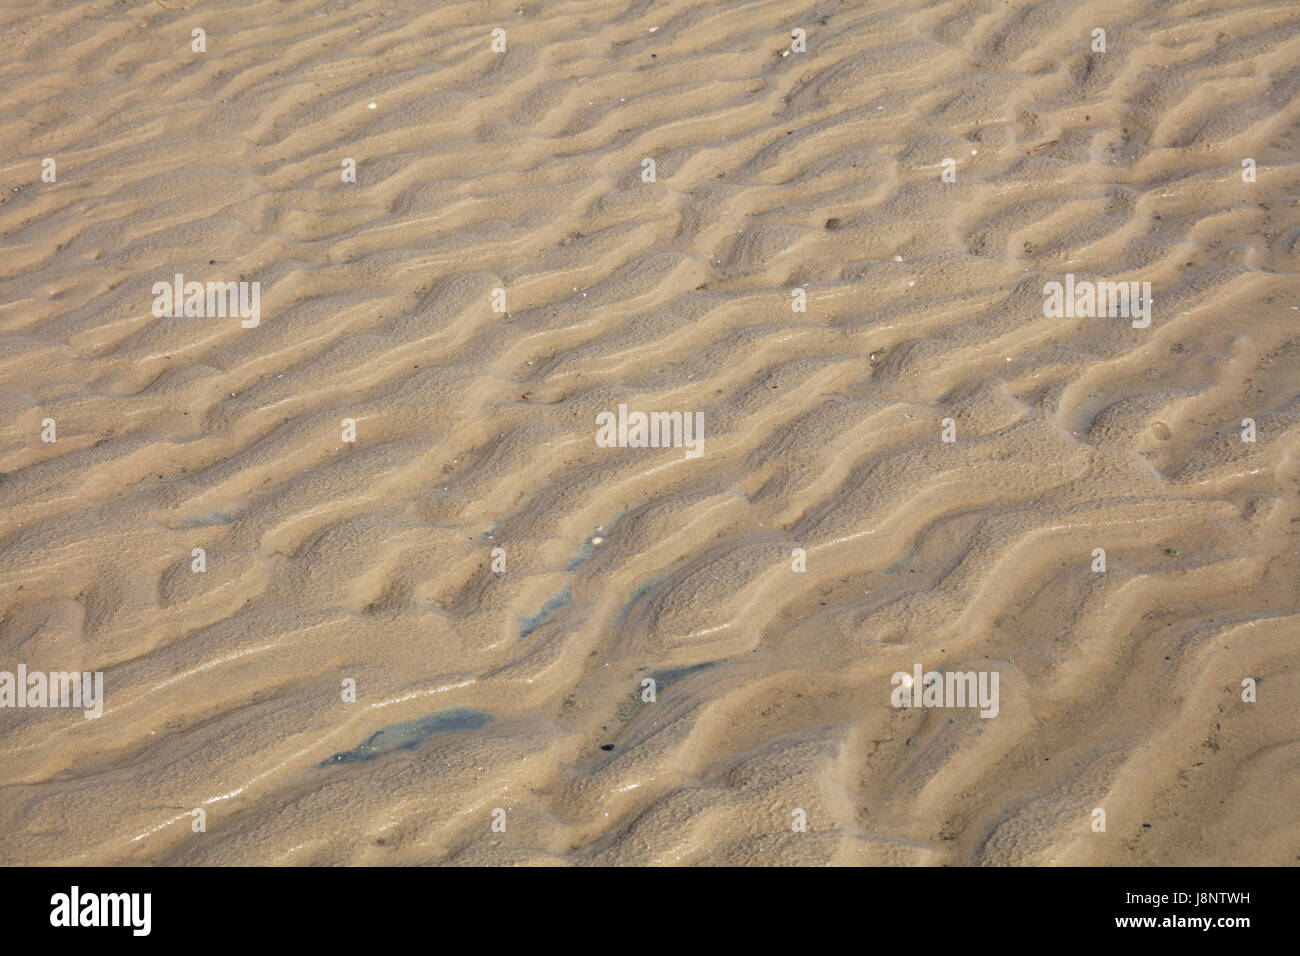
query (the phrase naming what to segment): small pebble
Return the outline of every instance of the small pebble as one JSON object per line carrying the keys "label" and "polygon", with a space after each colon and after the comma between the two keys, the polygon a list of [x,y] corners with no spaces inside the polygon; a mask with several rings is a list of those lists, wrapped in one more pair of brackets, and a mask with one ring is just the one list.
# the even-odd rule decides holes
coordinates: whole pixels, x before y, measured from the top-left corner
{"label": "small pebble", "polygon": [[917,737],[913,737],[908,739],[907,744],[909,746],[913,746],[919,742]]}
{"label": "small pebble", "polygon": [[1168,547],[1164,549],[1164,554],[1171,556],[1178,556],[1181,552],[1177,549],[1172,547]]}
{"label": "small pebble", "polygon": [[601,745],[600,749],[603,751],[611,751],[615,748],[613,744],[604,744],[606,745]]}
{"label": "small pebble", "polygon": [[838,218],[829,218],[825,224],[825,228],[832,231],[840,229],[844,224],[842,219]]}

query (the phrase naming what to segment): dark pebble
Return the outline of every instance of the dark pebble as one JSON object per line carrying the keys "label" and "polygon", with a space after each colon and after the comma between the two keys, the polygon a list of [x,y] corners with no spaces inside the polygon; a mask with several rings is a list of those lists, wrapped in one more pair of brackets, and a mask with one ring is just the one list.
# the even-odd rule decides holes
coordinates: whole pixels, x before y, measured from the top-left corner
{"label": "dark pebble", "polygon": [[844,224],[843,220],[839,218],[829,218],[825,224],[825,228],[832,231],[840,229]]}
{"label": "dark pebble", "polygon": [[916,745],[918,742],[918,738],[912,737],[907,741],[907,745],[910,746]]}
{"label": "dark pebble", "polygon": [[601,745],[600,749],[603,751],[611,751],[615,748],[613,744],[604,744],[606,745]]}

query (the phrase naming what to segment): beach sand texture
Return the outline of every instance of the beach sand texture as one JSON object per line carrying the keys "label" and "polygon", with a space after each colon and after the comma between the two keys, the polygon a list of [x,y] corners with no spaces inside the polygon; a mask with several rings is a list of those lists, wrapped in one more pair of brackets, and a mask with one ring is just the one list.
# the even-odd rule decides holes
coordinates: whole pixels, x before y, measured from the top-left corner
{"label": "beach sand texture", "polygon": [[[59,708],[0,708],[0,862],[11,864],[1295,864],[1300,857],[1300,5],[1290,0],[757,0],[428,2],[71,0],[9,4],[0,16],[0,669],[103,671],[103,716]],[[999,711],[891,706],[891,675],[916,667],[999,673]],[[596,416],[621,406],[702,414],[703,450],[598,446]],[[1044,315],[1044,283],[1077,280],[1150,282],[1151,321]],[[184,280],[260,283],[260,319],[153,315],[154,288]]]}

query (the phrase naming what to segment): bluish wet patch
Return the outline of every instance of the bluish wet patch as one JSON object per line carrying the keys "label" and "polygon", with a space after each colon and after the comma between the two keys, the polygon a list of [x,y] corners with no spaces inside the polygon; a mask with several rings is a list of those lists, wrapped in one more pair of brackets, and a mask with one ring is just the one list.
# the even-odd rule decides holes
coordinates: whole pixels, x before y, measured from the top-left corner
{"label": "bluish wet patch", "polygon": [[628,615],[635,604],[657,584],[663,577],[658,577],[642,585],[631,597],[620,610],[616,618],[613,630],[617,631],[621,629]]}
{"label": "bluish wet patch", "polygon": [[564,570],[568,571],[572,571],[588,561],[596,552],[596,546],[587,541],[580,546],[576,555],[571,560]]}
{"label": "bluish wet patch", "polygon": [[711,661],[694,665],[665,669],[653,672],[647,676],[655,681],[656,694],[666,686],[690,675],[713,667],[719,662]]}
{"label": "bluish wet patch", "polygon": [[525,638],[535,631],[550,615],[560,608],[568,604],[572,599],[570,588],[566,585],[559,591],[552,595],[536,613],[521,622],[520,631],[520,637]]}
{"label": "bluish wet patch", "polygon": [[883,569],[881,573],[890,574],[897,574],[904,570],[909,570],[915,561],[916,553],[914,549],[903,556],[899,561],[887,568]]}
{"label": "bluish wet patch", "polygon": [[219,511],[215,511],[205,515],[193,516],[186,517],[183,522],[185,527],[198,527],[209,526],[219,524],[227,524],[233,521],[233,517],[227,513]]}
{"label": "bluish wet patch", "polygon": [[414,749],[426,740],[437,735],[480,729],[493,719],[492,715],[466,708],[458,708],[415,720],[392,725],[378,731],[360,745],[352,750],[335,754],[317,766],[323,767],[346,763],[364,762],[394,751]]}
{"label": "bluish wet patch", "polygon": [[568,565],[565,570],[572,571],[588,561],[596,552],[597,546],[592,543],[592,538],[599,537],[608,538],[627,511],[621,511],[609,521],[596,530],[579,548],[577,552]]}

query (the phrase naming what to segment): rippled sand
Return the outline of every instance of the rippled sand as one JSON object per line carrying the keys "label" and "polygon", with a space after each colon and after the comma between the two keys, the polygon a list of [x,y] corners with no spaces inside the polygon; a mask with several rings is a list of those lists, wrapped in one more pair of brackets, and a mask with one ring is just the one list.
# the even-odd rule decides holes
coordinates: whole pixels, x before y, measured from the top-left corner
{"label": "rippled sand", "polygon": [[[1300,7],[1290,0],[731,2],[96,2],[69,0],[1,13],[0,669],[103,671],[106,703],[98,720],[67,709],[0,709],[0,860],[8,863],[1281,864],[1300,860],[1300,282]],[[998,672],[999,712],[891,707],[891,675],[917,666]],[[1043,284],[1065,277],[1152,283],[1152,320],[1044,317]],[[595,416],[618,409],[702,412],[704,449],[599,447]],[[153,283],[259,281],[261,319],[153,316]]]}

